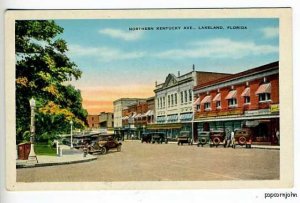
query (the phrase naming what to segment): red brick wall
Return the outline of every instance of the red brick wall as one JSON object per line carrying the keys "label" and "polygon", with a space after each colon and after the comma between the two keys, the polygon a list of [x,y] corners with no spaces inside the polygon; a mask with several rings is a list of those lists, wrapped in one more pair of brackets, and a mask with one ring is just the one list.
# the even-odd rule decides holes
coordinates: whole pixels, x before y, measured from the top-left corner
{"label": "red brick wall", "polygon": [[88,115],[87,120],[89,128],[98,128],[99,126],[99,115]]}
{"label": "red brick wall", "polygon": [[[213,114],[219,112],[224,112],[222,113],[230,112],[234,114],[236,111],[236,114],[241,114],[241,111],[250,110],[254,110],[270,108],[270,104],[279,104],[279,80],[278,75],[267,77],[267,82],[271,82],[271,102],[259,103],[259,96],[255,94],[256,91],[263,82],[263,77],[249,82],[250,92],[250,105],[244,105],[244,97],[240,97],[242,93],[246,87],[246,83],[243,83],[234,85],[234,89],[238,92],[236,97],[237,101],[237,107],[232,109],[228,108],[228,102],[225,98],[231,90],[231,86],[227,86],[220,89],[221,97],[221,110],[216,109],[216,102],[211,102],[211,112],[205,112],[203,103],[200,107],[201,111],[196,113],[196,118],[205,116],[209,114]],[[209,92],[213,99],[219,91],[216,89]],[[207,95],[206,92],[200,94],[200,103],[203,98]]]}
{"label": "red brick wall", "polygon": [[218,73],[202,72],[197,72],[197,84],[195,85],[199,85],[215,80],[231,75],[231,74]]}

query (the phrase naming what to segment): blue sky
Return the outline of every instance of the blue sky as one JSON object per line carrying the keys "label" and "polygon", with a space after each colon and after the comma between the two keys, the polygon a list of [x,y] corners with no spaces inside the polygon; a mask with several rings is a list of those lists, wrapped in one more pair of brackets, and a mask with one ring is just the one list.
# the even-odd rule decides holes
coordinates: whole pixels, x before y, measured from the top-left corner
{"label": "blue sky", "polygon": [[[92,103],[90,112],[96,112],[99,107],[96,101],[106,101],[106,105],[102,110],[108,110],[109,101],[122,97],[133,96],[153,96],[154,82],[163,83],[169,72],[175,74],[179,71],[183,74],[191,71],[194,63],[197,71],[210,71],[234,73],[279,60],[279,40],[278,29],[279,23],[278,19],[140,19],[108,19],[104,20],[56,20],[57,24],[65,29],[61,37],[67,41],[69,49],[68,55],[79,67],[83,72],[82,79],[72,83],[81,90],[86,104]],[[139,31],[128,31],[133,27],[153,27],[155,30]],[[177,30],[156,30],[156,27],[173,27],[174,25],[181,28]],[[224,29],[197,29],[201,26],[223,26]],[[229,26],[244,26],[248,29],[227,29]],[[193,30],[184,30],[183,26],[192,26]],[[117,95],[107,91],[107,88],[118,93]]]}

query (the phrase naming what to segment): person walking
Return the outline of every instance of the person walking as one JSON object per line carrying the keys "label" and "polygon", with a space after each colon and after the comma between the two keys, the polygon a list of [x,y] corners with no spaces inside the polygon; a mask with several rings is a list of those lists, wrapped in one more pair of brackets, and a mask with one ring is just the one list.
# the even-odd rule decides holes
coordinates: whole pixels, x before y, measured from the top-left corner
{"label": "person walking", "polygon": [[234,148],[235,148],[235,144],[234,131],[232,131],[231,134],[230,139],[231,137],[230,141],[231,139],[231,147]]}

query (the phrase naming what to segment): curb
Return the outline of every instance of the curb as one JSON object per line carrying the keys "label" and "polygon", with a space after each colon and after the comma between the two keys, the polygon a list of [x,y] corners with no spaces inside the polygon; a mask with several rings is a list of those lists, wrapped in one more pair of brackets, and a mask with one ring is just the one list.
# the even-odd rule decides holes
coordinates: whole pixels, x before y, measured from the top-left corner
{"label": "curb", "polygon": [[79,163],[87,162],[92,161],[97,159],[97,157],[92,157],[94,158],[90,158],[85,160],[81,160],[69,161],[61,162],[45,163],[29,164],[18,164],[17,163],[16,168],[27,168],[42,167],[46,166],[63,165]]}

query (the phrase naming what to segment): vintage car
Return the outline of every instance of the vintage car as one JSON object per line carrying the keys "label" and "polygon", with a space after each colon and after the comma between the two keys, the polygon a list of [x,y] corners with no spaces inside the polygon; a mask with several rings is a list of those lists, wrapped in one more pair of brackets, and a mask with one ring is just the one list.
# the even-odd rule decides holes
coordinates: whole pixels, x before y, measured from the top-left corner
{"label": "vintage car", "polygon": [[208,131],[199,131],[198,134],[198,139],[199,141],[197,145],[199,148],[200,144],[202,147],[207,144],[210,143],[210,132]]}
{"label": "vintage car", "polygon": [[147,142],[145,143],[150,143],[152,139],[152,134],[148,132],[144,132],[143,134],[142,132],[141,139],[141,143]]}
{"label": "vintage car", "polygon": [[181,131],[179,136],[177,138],[177,144],[179,145],[183,145],[185,143],[189,145],[193,144],[192,143],[190,136],[190,131]]}
{"label": "vintage car", "polygon": [[152,137],[151,142],[154,143],[156,142],[160,144],[164,142],[165,142],[166,145],[168,142],[168,140],[165,133],[163,132],[154,132],[150,134],[152,135]]}
{"label": "vintage car", "polygon": [[111,149],[116,149],[117,151],[121,151],[121,149],[122,143],[117,141],[115,138],[116,137],[112,134],[113,135],[106,134],[108,135],[100,135],[96,141],[92,141],[89,145],[88,143],[86,147],[87,152],[92,154],[93,153],[105,154]]}
{"label": "vintage car", "polygon": [[234,131],[234,144],[233,146],[234,148],[236,144],[243,146],[244,144],[246,147],[247,148],[251,148],[252,140],[253,139],[252,136],[252,132],[250,128],[241,128],[243,129],[238,129]]}
{"label": "vintage car", "polygon": [[218,147],[220,144],[224,142],[225,136],[225,132],[221,130],[217,130],[219,131],[210,131],[210,137],[211,143],[210,145],[211,147],[214,146]]}

